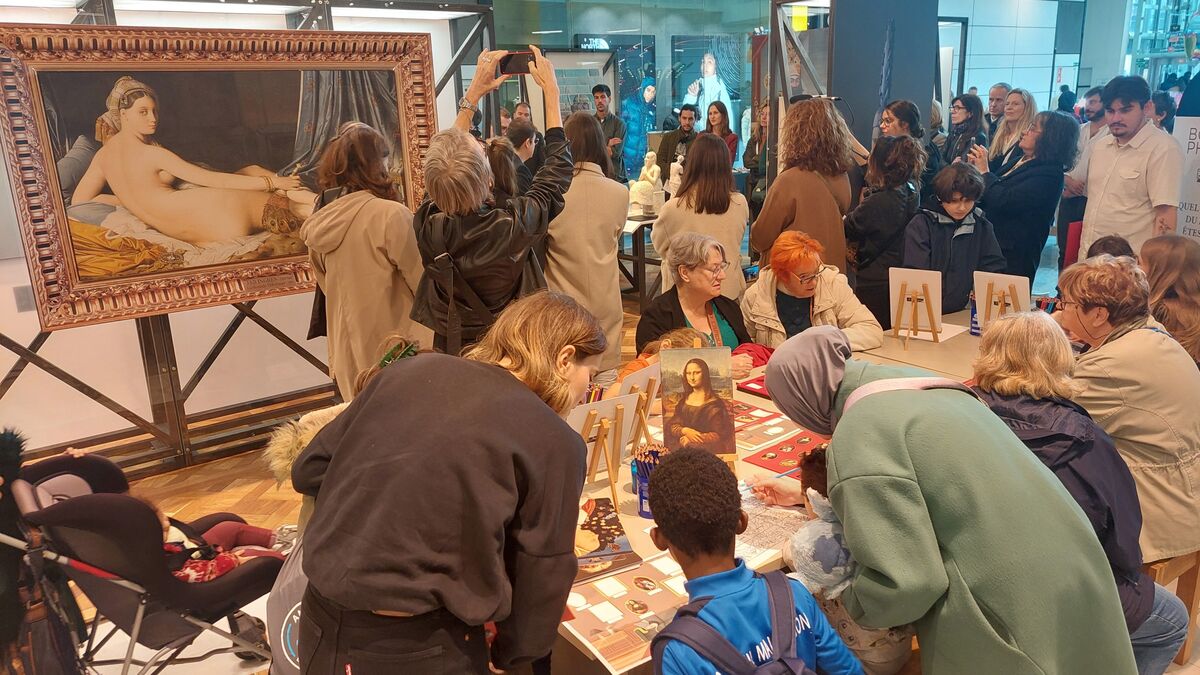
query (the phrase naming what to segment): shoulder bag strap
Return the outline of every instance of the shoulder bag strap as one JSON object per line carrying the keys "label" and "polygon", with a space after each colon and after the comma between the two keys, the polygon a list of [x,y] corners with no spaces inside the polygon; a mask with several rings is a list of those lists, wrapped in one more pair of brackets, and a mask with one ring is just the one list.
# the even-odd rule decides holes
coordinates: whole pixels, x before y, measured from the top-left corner
{"label": "shoulder bag strap", "polygon": [[698,654],[712,663],[718,670],[727,675],[752,675],[757,668],[730,644],[728,640],[707,623],[698,617],[698,612],[712,598],[702,598],[679,609],[670,624],[653,638],[651,648],[655,673],[661,673],[663,654],[668,643],[673,639],[690,647]]}
{"label": "shoulder bag strap", "polygon": [[445,238],[445,217],[434,217],[432,242],[434,257],[433,263],[428,267],[433,279],[447,295],[447,353],[457,355],[462,346],[462,323],[457,306],[457,297],[460,293],[472,310],[482,319],[492,320],[495,316],[487,307],[458,271],[456,266],[447,249]]}
{"label": "shoulder bag strap", "polygon": [[878,380],[859,387],[848,397],[841,414],[843,416],[858,402],[871,395],[888,391],[911,390],[950,389],[961,391],[979,400],[977,394],[972,390],[960,382],[948,378],[936,377],[911,377],[909,378],[897,378]]}

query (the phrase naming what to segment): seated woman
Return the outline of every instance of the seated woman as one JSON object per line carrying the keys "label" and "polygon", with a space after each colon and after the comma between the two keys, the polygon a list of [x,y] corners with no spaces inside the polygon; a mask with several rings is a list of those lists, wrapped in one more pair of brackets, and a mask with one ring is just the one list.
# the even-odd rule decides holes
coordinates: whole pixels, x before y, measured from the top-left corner
{"label": "seated woman", "polygon": [[[256,167],[252,176],[211,171],[189,163],[152,140],[159,121],[157,96],[152,88],[127,76],[120,78],[107,99],[109,111],[96,122],[100,137],[115,130],[94,157],[72,196],[72,204],[95,201],[122,207],[154,229],[170,237],[198,245],[220,242],[266,230],[278,234],[294,233],[311,212],[315,195],[302,188],[297,176],[277,176]],[[197,186],[184,189],[172,187],[177,179]],[[107,185],[113,194],[102,194]],[[293,202],[285,191],[291,191]]]}
{"label": "seated woman", "polygon": [[847,279],[835,266],[823,265],[821,255],[824,250],[820,243],[803,232],[786,231],[776,240],[770,266],[763,270],[756,283],[747,290],[741,302],[741,308],[748,332],[755,343],[774,348],[790,337],[812,326],[832,324],[845,332],[854,351],[873,349],[882,345],[883,331],[878,321],[858,299],[848,285]]}
{"label": "seated woman", "polygon": [[1194,361],[1200,364],[1200,242],[1180,235],[1165,235],[1151,239],[1144,244],[1141,251],[1141,265],[1147,275],[1150,286],[1150,298],[1151,312],[1187,351]]}
{"label": "seated woman", "polygon": [[1190,355],[1150,314],[1150,289],[1144,272],[1130,259],[1101,255],[1069,266],[1059,278],[1060,298],[1055,318],[1072,340],[1084,343],[1088,350],[1078,357],[1074,376],[1082,387],[1072,400],[1081,405],[1113,439],[1117,449],[1131,469],[1138,489],[1143,524],[1140,542],[1144,558],[1152,562],[1200,550],[1200,419],[1193,407],[1200,398],[1200,373]]}
{"label": "seated woman", "polygon": [[676,328],[691,327],[706,335],[715,346],[727,346],[733,348],[751,341],[737,303],[721,294],[723,284],[729,265],[725,249],[716,238],[695,233],[686,232],[677,235],[670,241],[670,253],[666,261],[675,285],[647,306],[638,323],[636,333],[636,346],[639,352],[643,351],[651,341]]}
{"label": "seated woman", "polygon": [[1113,573],[1141,675],[1163,673],[1187,636],[1188,614],[1182,602],[1143,571],[1139,540],[1142,522],[1137,490],[1130,470],[1109,437],[1080,406],[1070,400],[1078,388],[1071,376],[1075,365],[1069,341],[1051,317],[1043,312],[1021,312],[1000,317],[985,329],[974,365],[975,388],[979,396],[1058,479],[1082,508],[1098,537]]}

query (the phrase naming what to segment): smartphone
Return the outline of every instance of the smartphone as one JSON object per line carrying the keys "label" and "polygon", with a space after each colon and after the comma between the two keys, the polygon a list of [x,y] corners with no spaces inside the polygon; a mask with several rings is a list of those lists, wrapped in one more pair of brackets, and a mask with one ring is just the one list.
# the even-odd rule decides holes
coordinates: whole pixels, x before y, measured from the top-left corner
{"label": "smartphone", "polygon": [[976,146],[976,141],[972,138],[969,142],[967,147],[963,154],[962,154],[961,158],[964,163],[970,163],[971,160],[970,157],[971,150]]}
{"label": "smartphone", "polygon": [[533,59],[533,52],[526,51],[524,52],[511,52],[500,59],[499,65],[501,74],[528,74],[530,71],[530,65]]}

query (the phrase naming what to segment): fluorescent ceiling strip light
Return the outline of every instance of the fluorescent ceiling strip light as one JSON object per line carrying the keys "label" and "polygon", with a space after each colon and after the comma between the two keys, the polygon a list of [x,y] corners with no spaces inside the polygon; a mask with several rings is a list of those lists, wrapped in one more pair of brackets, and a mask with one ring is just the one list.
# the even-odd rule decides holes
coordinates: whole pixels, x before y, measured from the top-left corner
{"label": "fluorescent ceiling strip light", "polygon": [[536,35],[560,34],[564,31],[560,30],[541,30],[539,31],[531,31],[531,34]]}
{"label": "fluorescent ceiling strip light", "polygon": [[169,12],[243,14],[257,14],[284,15],[300,11],[307,6],[290,6],[267,4],[246,4],[235,2],[176,2],[168,0],[116,0],[113,7],[119,11]]}

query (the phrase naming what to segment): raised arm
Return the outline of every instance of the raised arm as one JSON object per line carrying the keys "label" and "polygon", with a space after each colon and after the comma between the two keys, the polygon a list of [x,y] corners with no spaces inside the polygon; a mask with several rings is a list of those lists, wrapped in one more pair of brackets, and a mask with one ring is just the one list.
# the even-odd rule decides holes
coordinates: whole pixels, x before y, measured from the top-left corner
{"label": "raised arm", "polygon": [[510,201],[521,225],[531,234],[540,235],[546,232],[550,221],[560,213],[564,205],[563,195],[570,185],[573,172],[573,163],[568,143],[562,128],[561,112],[558,105],[559,89],[552,64],[537,47],[530,45],[536,59],[531,65],[531,76],[544,92],[546,104],[545,160],[534,177],[533,183],[526,194]]}
{"label": "raised arm", "polygon": [[[477,108],[480,100],[487,94],[496,89],[511,76],[497,74],[500,59],[509,53],[505,50],[481,51],[477,61],[475,75],[463,97],[472,106]],[[469,132],[473,124],[475,113],[473,109],[460,106],[453,127]]]}
{"label": "raised arm", "polygon": [[296,176],[251,176],[211,171],[187,162],[172,152],[159,146],[153,146],[150,151],[152,157],[158,168],[186,182],[205,187],[253,191],[271,191],[279,189],[287,190],[296,189],[302,186],[300,179]]}

